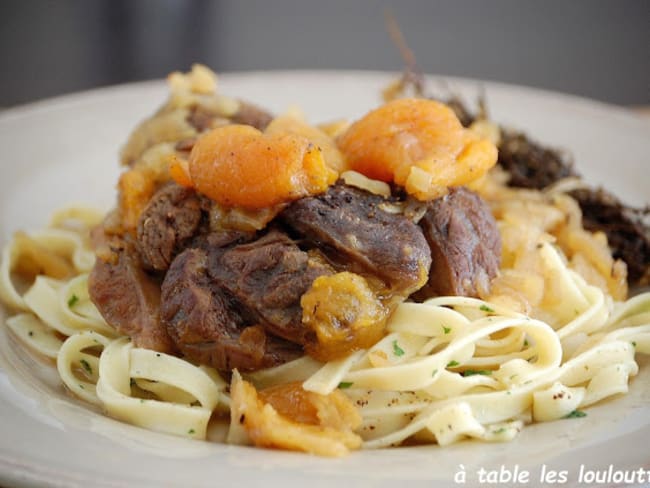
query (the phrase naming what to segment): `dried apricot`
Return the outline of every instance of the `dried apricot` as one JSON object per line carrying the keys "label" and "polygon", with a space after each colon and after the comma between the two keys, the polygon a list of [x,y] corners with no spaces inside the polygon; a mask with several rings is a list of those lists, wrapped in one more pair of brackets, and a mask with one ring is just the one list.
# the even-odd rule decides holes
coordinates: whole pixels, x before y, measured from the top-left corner
{"label": "dried apricot", "polygon": [[497,153],[496,147],[491,142],[464,128],[452,110],[444,104],[432,100],[407,98],[392,101],[370,112],[352,125],[338,140],[339,147],[345,156],[349,167],[371,178],[396,183],[406,188],[407,192],[422,200],[435,198],[445,193],[447,187],[466,184],[481,177],[496,163]]}
{"label": "dried apricot", "polygon": [[230,207],[235,206],[254,209],[267,207],[322,192],[339,176],[325,164],[321,150],[303,136],[291,133],[282,133],[267,135],[250,126],[236,124],[217,128],[200,137],[196,142],[190,154],[186,175],[181,174],[182,164],[173,165],[172,177],[181,184],[186,185],[189,181],[194,188],[218,203]]}
{"label": "dried apricot", "polygon": [[384,334],[384,327],[388,311],[377,297],[363,277],[352,272],[341,272],[336,274],[318,277],[301,297],[302,321],[313,333],[313,340],[308,340],[305,349],[309,355],[319,360],[326,361],[342,357],[355,350],[369,347],[378,341]]}
{"label": "dried apricot", "polygon": [[[231,431],[233,423],[243,426],[250,439],[256,446],[278,448],[306,452],[326,456],[342,456],[348,454],[350,450],[361,448],[362,438],[353,431],[361,425],[362,419],[353,404],[339,390],[326,395],[303,391],[299,382],[277,387],[276,391],[258,392],[252,384],[242,379],[235,369],[231,385]],[[282,397],[288,395],[289,399]]]}
{"label": "dried apricot", "polygon": [[118,184],[120,209],[122,213],[122,223],[125,230],[132,230],[136,228],[139,217],[149,200],[155,192],[155,182],[151,176],[145,171],[135,168],[123,173],[120,178]]}

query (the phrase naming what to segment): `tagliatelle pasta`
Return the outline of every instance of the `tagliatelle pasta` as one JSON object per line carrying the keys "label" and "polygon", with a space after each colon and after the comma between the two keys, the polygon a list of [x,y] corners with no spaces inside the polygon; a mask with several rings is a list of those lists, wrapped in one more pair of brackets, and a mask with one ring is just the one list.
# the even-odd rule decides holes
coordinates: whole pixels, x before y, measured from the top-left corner
{"label": "tagliatelle pasta", "polygon": [[[291,131],[288,147],[298,144],[304,173],[288,173],[282,178],[310,188],[318,174],[328,176],[306,194],[317,194],[338,176],[349,186],[366,191],[381,202],[368,211],[405,216],[415,228],[424,200],[453,192],[452,184],[465,183],[485,200],[496,220],[502,245],[500,269],[469,290],[479,298],[429,295],[418,302],[407,299],[427,283],[424,257],[396,286],[384,275],[363,277],[354,266],[342,271],[318,249],[300,250],[288,236],[275,237],[271,244],[296,250],[281,256],[308,262],[307,271],[324,270],[291,307],[301,308],[304,342],[270,334],[259,323],[265,318],[223,308],[219,311],[235,314],[221,349],[209,349],[217,339],[200,335],[219,327],[199,305],[201,300],[228,300],[235,294],[210,286],[210,281],[244,279],[235,275],[210,275],[205,269],[220,254],[200,254],[213,244],[207,232],[241,231],[258,231],[257,237],[284,208],[304,195],[291,186],[278,203],[230,208],[227,201],[209,207],[197,181],[212,187],[215,178],[193,179],[202,167],[212,168],[214,154],[207,151],[196,168],[180,158],[183,144],[201,132],[196,105],[203,102],[218,115],[211,123],[224,127],[239,113],[240,105],[216,95],[212,74],[198,67],[190,77],[171,76],[174,91],[161,117],[142,124],[124,152],[124,162],[130,166],[121,179],[117,221],[85,206],[71,206],[53,214],[48,228],[30,233],[20,232],[4,247],[0,264],[0,299],[14,313],[5,324],[20,341],[52,364],[70,394],[115,419],[147,429],[194,439],[210,439],[211,423],[228,424],[226,443],[301,450],[336,457],[358,448],[383,448],[416,442],[444,446],[468,438],[489,442],[511,441],[527,424],[585,415],[584,408],[628,391],[632,377],[639,373],[635,354],[650,354],[650,292],[628,298],[624,264],[612,258],[605,235],[584,230],[579,207],[567,192],[576,182],[562,182],[543,191],[510,189],[497,168],[483,175],[494,162],[492,140],[499,140],[498,128],[486,120],[469,129],[461,126],[449,109],[433,104],[455,127],[454,155],[441,164],[450,174],[437,171],[440,146],[415,148],[412,143],[434,126],[435,116],[420,129],[389,141],[394,168],[380,180],[346,169],[346,160],[327,131],[316,131],[303,120],[277,119],[274,131]],[[173,300],[180,290],[197,292],[175,309],[164,333],[183,335],[183,339],[157,351],[138,347],[137,334],[107,323],[91,298],[89,275],[95,268],[95,251],[106,267],[129,257],[119,253],[142,243],[133,236],[148,232],[172,235],[171,245],[158,247],[128,271],[150,278],[157,291]],[[188,214],[199,216],[185,229],[166,211],[141,219],[156,189],[169,181],[167,165],[171,156],[176,188],[190,195],[169,192],[167,198]],[[218,365],[210,359],[234,346],[246,361],[256,362],[273,347],[299,357],[275,367],[241,369]],[[238,143],[219,150],[236,162],[244,158],[252,171],[269,150],[264,132],[255,130],[255,158],[237,153]],[[186,289],[160,286],[182,247],[192,242],[194,254],[173,271],[184,276]],[[373,147],[373,132],[364,132],[359,147],[350,135],[348,153]],[[221,144],[220,135],[253,131],[236,124],[211,135]],[[91,233],[103,220],[104,241],[91,246]],[[315,134],[332,147],[315,150],[307,136]],[[423,107],[417,100],[408,100],[403,116]],[[406,182],[406,198],[394,195],[394,185]],[[408,245],[390,256],[417,255]],[[362,241],[352,234],[351,246],[362,254]],[[206,322],[195,329],[183,321],[189,317]],[[337,336],[347,319],[357,329]],[[392,136],[393,125],[382,119],[382,131]],[[410,164],[402,165],[403,151],[412,150]],[[191,359],[190,352],[199,350],[208,360]],[[359,157],[358,167],[377,162]],[[321,153],[335,154],[333,166]],[[122,315],[141,319],[131,308]],[[161,233],[156,224],[165,223],[173,223]],[[354,342],[367,331],[371,340]],[[240,186],[228,189],[240,197]],[[425,181],[442,176],[433,186]],[[280,281],[263,282],[270,288]]]}
{"label": "tagliatelle pasta", "polygon": [[[356,405],[363,422],[357,431],[366,449],[396,446],[409,439],[446,445],[468,437],[486,441],[508,441],[530,422],[557,420],[614,395],[627,392],[630,377],[638,372],[635,353],[650,354],[650,293],[641,294],[623,302],[614,302],[605,292],[569,269],[561,251],[548,241],[535,246],[541,268],[563,295],[562,307],[555,304],[545,310],[550,324],[496,303],[464,297],[437,297],[421,303],[405,302],[397,307],[387,324],[387,335],[368,350],[358,351],[342,359],[324,364],[307,357],[274,368],[249,374],[244,377],[259,389],[302,380],[304,389],[324,395],[338,389]],[[76,275],[65,281],[39,275],[21,296],[5,266],[2,277],[2,297],[13,296],[12,304],[20,304],[21,313],[7,319],[7,326],[32,349],[55,360],[62,381],[75,396],[97,406],[116,419],[153,430],[205,440],[210,419],[231,408],[225,380],[215,371],[166,354],[135,348],[128,338],[117,336],[96,311],[87,294],[87,265],[75,266]],[[49,249],[69,257],[75,252],[60,242],[82,243],[88,228],[82,225],[76,230],[68,230],[65,238],[47,231],[36,236],[58,236]],[[246,431],[234,426],[228,439],[236,444],[248,443]],[[5,255],[11,252],[14,241],[5,247]]]}
{"label": "tagliatelle pasta", "polygon": [[[7,319],[7,325],[17,337],[38,353],[55,360],[57,369],[62,381],[72,394],[87,402],[98,406],[114,417],[145,428],[196,438],[205,438],[208,421],[220,402],[227,405],[222,393],[228,384],[214,371],[193,365],[178,358],[148,350],[134,348],[128,338],[119,336],[102,318],[88,296],[88,271],[93,267],[94,255],[88,244],[88,230],[100,220],[93,210],[82,207],[70,207],[53,214],[51,228],[28,237],[56,256],[68,259],[75,273],[69,279],[55,279],[45,275],[38,274],[29,287],[21,295],[11,272],[24,264],[23,259],[39,259],[21,253],[13,240],[4,248],[4,255],[11,258],[3,260],[0,277],[0,293],[4,301],[22,312]],[[132,395],[132,387],[143,393],[137,397]],[[66,225],[71,228],[57,228]]]}

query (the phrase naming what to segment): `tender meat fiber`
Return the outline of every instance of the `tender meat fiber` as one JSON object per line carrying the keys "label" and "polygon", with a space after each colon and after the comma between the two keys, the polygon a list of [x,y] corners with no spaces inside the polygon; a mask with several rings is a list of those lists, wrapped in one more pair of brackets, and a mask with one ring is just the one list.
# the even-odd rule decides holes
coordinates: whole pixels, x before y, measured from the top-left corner
{"label": "tender meat fiber", "polygon": [[187,114],[186,122],[200,133],[205,131],[211,128],[215,120],[223,117],[218,114],[211,111],[202,106],[198,105],[192,107]]}
{"label": "tender meat fiber", "polygon": [[174,183],[170,183],[159,190],[150,200],[139,219],[137,231],[137,244],[144,265],[149,269],[163,271],[168,268],[176,254],[183,250],[198,230],[202,220],[203,208],[207,211],[207,202],[193,190],[184,188]]}
{"label": "tender meat fiber", "polygon": [[313,281],[319,276],[332,273],[328,267],[302,250],[286,235],[273,229],[268,234],[256,241],[235,246],[222,252],[209,251],[209,272],[211,279],[246,308],[265,329],[274,334],[296,343],[304,344],[307,331],[301,320],[302,314],[300,303],[301,296],[309,289]]}
{"label": "tender meat fiber", "polygon": [[231,119],[232,123],[249,125],[263,131],[273,118],[272,114],[252,104],[246,102],[240,101],[240,107],[238,111]]}
{"label": "tender meat fiber", "polygon": [[489,280],[496,275],[500,263],[501,247],[500,235],[494,219],[487,204],[476,194],[464,188],[451,189],[449,194],[430,203],[427,211],[419,223],[430,246],[432,255],[432,262],[428,282],[416,295],[416,299],[424,299],[431,296],[448,295],[475,296],[481,291],[489,291]]}
{"label": "tender meat fiber", "polygon": [[210,365],[218,369],[228,371],[236,368],[243,371],[250,371],[275,366],[296,358],[302,354],[301,349],[296,345],[270,335],[260,325],[254,325],[235,301],[207,275],[208,257],[206,250],[190,248],[178,255],[168,271],[162,286],[162,302],[161,315],[169,333],[181,352],[189,358],[202,364]]}
{"label": "tender meat fiber", "polygon": [[[234,124],[242,124],[252,126],[260,130],[264,130],[274,117],[270,113],[252,104],[243,101],[239,101],[240,105],[238,111],[230,117],[229,121]],[[214,113],[209,109],[200,105],[192,108],[188,114],[187,118],[187,122],[200,133],[210,129],[217,125],[222,125],[228,122],[228,119],[224,119],[222,115]]]}
{"label": "tender meat fiber", "polygon": [[122,241],[119,249],[113,248],[113,254],[105,259],[98,258],[89,278],[88,285],[90,297],[106,321],[119,332],[131,337],[136,346],[163,352],[173,352],[175,348],[165,328],[161,323],[159,314],[160,302],[160,283],[144,271],[135,247],[127,241]]}
{"label": "tender meat fiber", "polygon": [[418,289],[425,283],[431,262],[430,250],[420,228],[406,217],[383,210],[382,205],[388,203],[383,197],[340,183],[331,187],[323,194],[298,200],[289,206],[280,216],[285,223],[325,252],[332,261],[339,263],[355,263],[368,273],[380,278],[395,292],[406,296]]}

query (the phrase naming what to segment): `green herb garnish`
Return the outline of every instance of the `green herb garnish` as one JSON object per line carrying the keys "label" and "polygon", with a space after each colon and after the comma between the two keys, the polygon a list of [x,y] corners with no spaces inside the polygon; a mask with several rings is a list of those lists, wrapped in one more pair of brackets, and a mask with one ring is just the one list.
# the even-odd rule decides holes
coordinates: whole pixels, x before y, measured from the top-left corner
{"label": "green herb garnish", "polygon": [[92,375],[92,368],[89,363],[85,359],[81,359],[80,362],[81,365],[86,372],[90,375]]}
{"label": "green herb garnish", "polygon": [[484,304],[483,304],[478,308],[482,311],[490,313],[494,313],[496,311],[490,307]]}
{"label": "green herb garnish", "polygon": [[405,354],[404,350],[400,348],[400,347],[397,342],[397,340],[394,340],[392,343],[393,348],[393,352],[395,356],[401,356]]}
{"label": "green herb garnish", "polygon": [[573,410],[573,411],[566,415],[564,418],[579,418],[586,417],[587,415],[587,413],[583,411],[579,410]]}
{"label": "green herb garnish", "polygon": [[194,435],[195,431],[193,428],[191,428],[188,430],[188,434],[192,435],[193,433]]}
{"label": "green herb garnish", "polygon": [[449,362],[446,367],[449,368],[455,367],[459,365],[460,363],[455,360],[453,360]]}
{"label": "green herb garnish", "polygon": [[345,389],[350,388],[353,384],[353,382],[341,382],[338,384],[338,388],[341,389]]}
{"label": "green herb garnish", "polygon": [[462,372],[462,376],[466,377],[476,375],[491,375],[493,371],[489,370],[474,370],[470,369]]}
{"label": "green herb garnish", "polygon": [[450,333],[451,329],[450,327],[445,327],[443,324],[442,329],[443,327],[443,331],[445,335]]}
{"label": "green herb garnish", "polygon": [[75,294],[73,294],[68,300],[67,304],[69,308],[72,308],[79,300],[78,296]]}

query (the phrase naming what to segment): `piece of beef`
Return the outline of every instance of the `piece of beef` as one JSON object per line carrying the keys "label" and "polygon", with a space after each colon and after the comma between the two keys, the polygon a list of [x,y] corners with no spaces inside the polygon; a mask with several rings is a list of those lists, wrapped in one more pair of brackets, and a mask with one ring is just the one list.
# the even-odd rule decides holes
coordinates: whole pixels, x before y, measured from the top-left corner
{"label": "piece of beef", "polygon": [[179,350],[187,357],[201,364],[210,365],[220,370],[230,371],[235,368],[244,371],[251,371],[278,365],[298,357],[302,354],[299,346],[270,335],[261,327],[246,317],[238,303],[210,278],[207,272],[208,264],[208,253],[202,249],[191,248],[184,251],[175,258],[167,273],[162,285],[162,301],[161,314],[163,322]]}
{"label": "piece of beef", "polygon": [[494,218],[488,206],[478,195],[462,187],[450,189],[448,194],[429,203],[429,208],[419,223],[431,248],[432,260],[428,283],[418,292],[415,298],[424,299],[432,296],[449,295],[476,296],[479,291],[489,291],[489,280],[496,275],[499,267],[501,251],[500,235]]}
{"label": "piece of beef", "polygon": [[144,271],[137,252],[134,245],[127,240],[120,240],[116,247],[117,240],[113,238],[111,254],[97,259],[88,281],[88,287],[90,298],[108,324],[115,328],[118,332],[130,336],[136,346],[163,352],[173,352],[175,348],[165,328],[160,321],[160,282]]}
{"label": "piece of beef", "polygon": [[255,241],[238,245],[224,251],[215,252],[213,247],[209,253],[209,277],[240,303],[270,332],[293,342],[303,344],[307,330],[302,323],[302,311],[299,300],[318,276],[331,273],[330,268],[301,250],[287,235],[276,230],[271,230],[268,234]]}
{"label": "piece of beef", "polygon": [[303,198],[292,203],[279,217],[296,232],[319,248],[336,264],[354,263],[366,272],[383,280],[394,293],[408,295],[419,288],[425,283],[431,262],[430,250],[420,228],[401,214],[390,213],[381,207],[388,202],[384,197],[356,188],[339,183],[329,188],[325,194]]}
{"label": "piece of beef", "polygon": [[194,190],[181,187],[173,182],[161,188],[151,199],[140,216],[137,229],[137,244],[143,263],[147,269],[159,271],[167,270],[176,254],[184,249],[197,232],[202,221],[203,214],[207,214],[208,201],[204,198],[199,196]]}
{"label": "piece of beef", "polygon": [[[252,126],[260,130],[264,130],[271,121],[273,117],[270,113],[253,104],[239,100],[239,108],[237,112],[229,118],[229,121],[234,124],[242,124]],[[201,105],[196,105],[190,109],[186,121],[200,133],[212,129],[216,119],[221,120],[220,125],[228,122],[228,119],[224,120],[224,116],[213,112],[208,108]]]}
{"label": "piece of beef", "polygon": [[231,118],[232,123],[250,125],[262,131],[266,128],[273,118],[272,114],[257,106],[240,100],[240,106],[238,112],[233,116]]}

